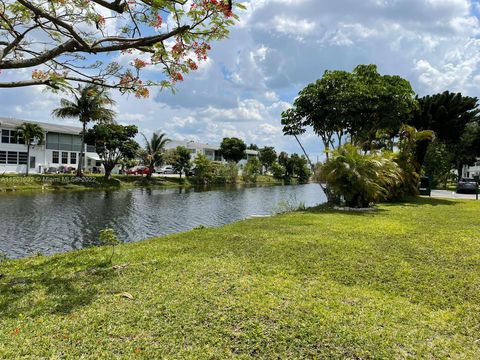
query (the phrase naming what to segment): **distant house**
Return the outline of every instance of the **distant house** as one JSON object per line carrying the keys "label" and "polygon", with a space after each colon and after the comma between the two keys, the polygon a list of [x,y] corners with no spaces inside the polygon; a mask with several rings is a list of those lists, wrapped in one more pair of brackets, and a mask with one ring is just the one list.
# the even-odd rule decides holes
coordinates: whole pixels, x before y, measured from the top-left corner
{"label": "distant house", "polygon": [[[50,168],[70,168],[77,169],[81,147],[81,139],[80,134],[82,129],[78,127],[63,125],[0,117],[0,174],[5,173],[24,173],[28,165],[30,169],[30,173],[43,173]],[[15,141],[15,128],[24,123],[34,123],[39,125],[45,130],[45,139],[43,145],[37,145],[31,148],[29,160],[27,157],[27,148],[21,139]],[[93,146],[85,145],[85,169],[90,172],[103,169],[100,159]]]}
{"label": "distant house", "polygon": [[[225,160],[222,156],[220,152],[220,145],[213,145],[200,143],[192,141],[171,141],[166,145],[166,149],[173,149],[179,146],[182,146],[190,150],[192,160],[194,160],[197,155],[201,154],[205,156],[210,160],[220,162],[225,162]],[[246,158],[240,161],[239,164],[245,164],[247,160],[251,157],[258,157],[259,152],[254,150],[246,150]]]}
{"label": "distant house", "polygon": [[471,179],[475,178],[480,177],[480,158],[478,158],[474,165],[470,166],[464,166],[462,172],[462,178],[471,178]]}

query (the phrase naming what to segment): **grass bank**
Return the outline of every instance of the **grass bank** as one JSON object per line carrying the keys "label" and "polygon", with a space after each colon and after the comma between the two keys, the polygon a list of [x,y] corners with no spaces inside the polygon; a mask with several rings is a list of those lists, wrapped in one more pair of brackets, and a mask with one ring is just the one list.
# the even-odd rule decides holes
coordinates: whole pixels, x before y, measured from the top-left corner
{"label": "grass bank", "polygon": [[[139,187],[189,187],[193,185],[186,178],[166,177],[152,177],[149,181],[146,177],[138,176],[114,175],[110,181],[106,181],[102,175],[88,175],[81,179],[69,174],[61,174],[31,175],[27,177],[19,174],[9,175],[0,175],[0,193],[13,192],[17,191],[22,192],[27,191],[31,192],[46,191],[90,190],[95,189],[117,189]],[[272,185],[281,184],[282,182],[270,176],[259,176],[257,180],[257,185]],[[240,179],[239,184],[243,183]]]}
{"label": "grass bank", "polygon": [[381,206],[378,212],[370,214],[344,213],[314,210],[245,221],[215,229],[203,229],[118,247],[112,264],[105,262],[110,249],[95,248],[49,257],[37,257],[5,262],[0,268],[0,358],[30,357],[35,358],[224,358],[436,358],[480,359],[480,247],[479,202],[420,199],[412,203]]}

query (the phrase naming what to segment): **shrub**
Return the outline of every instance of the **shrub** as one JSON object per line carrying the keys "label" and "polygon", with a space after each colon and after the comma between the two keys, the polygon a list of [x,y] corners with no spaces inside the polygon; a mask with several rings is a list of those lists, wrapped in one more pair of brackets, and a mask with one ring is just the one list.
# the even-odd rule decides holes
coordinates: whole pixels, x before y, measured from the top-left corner
{"label": "shrub", "polygon": [[271,166],[270,170],[271,170],[273,176],[277,179],[282,179],[285,177],[286,171],[285,167],[281,165],[277,162],[274,162]]}
{"label": "shrub", "polygon": [[109,259],[110,263],[114,255],[115,247],[116,245],[120,244],[120,240],[117,237],[114,230],[111,228],[106,228],[102,230],[101,230],[99,234],[99,241],[100,245],[105,246],[111,246],[112,250],[112,251]]}
{"label": "shrub", "polygon": [[215,175],[215,170],[213,162],[200,153],[195,159],[194,162],[195,171],[195,175],[192,180],[198,184],[207,184],[211,183]]}
{"label": "shrub", "polygon": [[237,182],[238,174],[238,168],[235,162],[229,162],[225,164],[219,164],[215,171],[216,173],[216,177],[215,182],[218,183],[225,183],[234,184]]}
{"label": "shrub", "polygon": [[367,154],[363,154],[360,149],[350,144],[347,144],[334,151],[331,158],[322,166],[321,175],[322,180],[326,182],[335,199],[342,196],[347,206],[354,207],[367,207],[371,204],[386,199],[389,193],[389,189],[402,182],[403,178],[402,171],[399,165],[394,161],[392,153],[382,152],[372,152]]}
{"label": "shrub", "polygon": [[246,182],[256,183],[256,181],[259,174],[260,176],[262,166],[259,159],[255,157],[252,157],[248,159],[247,163],[244,168],[242,173],[243,179]]}

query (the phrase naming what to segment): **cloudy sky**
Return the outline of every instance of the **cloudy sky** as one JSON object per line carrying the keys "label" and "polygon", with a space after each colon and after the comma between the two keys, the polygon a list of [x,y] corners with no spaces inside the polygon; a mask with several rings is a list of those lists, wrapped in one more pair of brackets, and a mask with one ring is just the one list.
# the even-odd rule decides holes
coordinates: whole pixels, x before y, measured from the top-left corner
{"label": "cloudy sky", "polygon": [[[185,139],[218,144],[223,137],[235,136],[260,146],[271,145],[291,153],[300,151],[294,139],[284,137],[281,132],[280,113],[289,107],[299,90],[309,83],[321,77],[326,69],[352,70],[358,64],[375,63],[382,74],[397,74],[409,80],[419,95],[451,90],[474,96],[480,96],[480,6],[477,1],[455,0],[254,0],[245,2],[249,9],[241,14],[241,22],[233,29],[229,39],[214,44],[210,58],[198,71],[187,76],[175,95],[154,90],[148,100],[116,96],[119,123],[135,124],[147,135],[158,130],[164,131],[173,139]],[[43,92],[40,88],[0,90],[0,115],[40,121],[55,122],[50,115],[52,109],[58,106],[58,96]],[[307,134],[303,138],[308,152],[314,156],[321,155],[322,149],[319,139]]]}

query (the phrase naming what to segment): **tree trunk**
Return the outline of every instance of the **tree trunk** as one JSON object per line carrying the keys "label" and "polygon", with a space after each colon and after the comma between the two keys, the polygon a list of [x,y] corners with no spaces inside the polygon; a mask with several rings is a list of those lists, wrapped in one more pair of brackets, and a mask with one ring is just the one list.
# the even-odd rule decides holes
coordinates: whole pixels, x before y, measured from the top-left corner
{"label": "tree trunk", "polygon": [[27,158],[26,173],[27,178],[29,175],[30,156],[30,144],[28,144],[27,147]]}
{"label": "tree trunk", "polygon": [[312,171],[314,170],[314,166],[311,161],[303,146],[296,135],[295,136],[294,134],[295,138],[300,146],[306,157],[310,165]]}
{"label": "tree trunk", "polygon": [[151,179],[152,175],[154,171],[154,164],[151,163],[149,166],[149,172],[146,176],[147,179]]}
{"label": "tree trunk", "polygon": [[114,164],[112,167],[112,165],[108,163],[104,163],[105,174],[104,176],[105,180],[109,180],[111,179],[111,175],[112,171],[115,166]]}
{"label": "tree trunk", "polygon": [[458,177],[457,181],[461,179],[462,178],[463,164],[462,162],[458,162],[457,165],[457,173]]}
{"label": "tree trunk", "polygon": [[79,164],[77,170],[76,176],[79,177],[83,177],[83,169],[85,153],[85,137],[86,125],[86,121],[82,121],[83,125],[83,131],[81,137],[81,149],[79,159]]}

